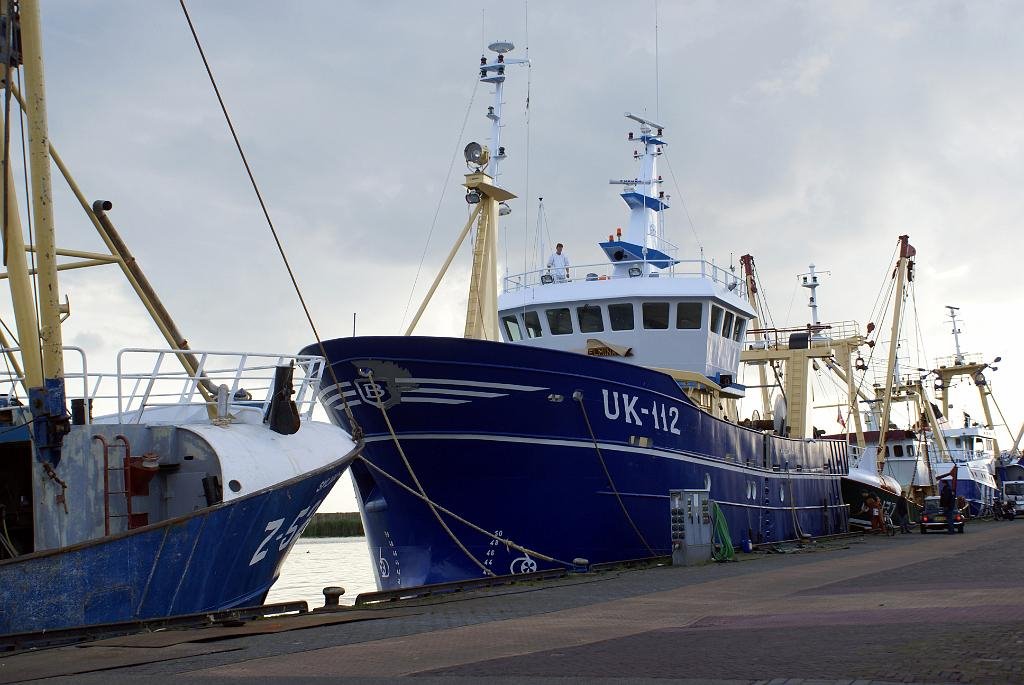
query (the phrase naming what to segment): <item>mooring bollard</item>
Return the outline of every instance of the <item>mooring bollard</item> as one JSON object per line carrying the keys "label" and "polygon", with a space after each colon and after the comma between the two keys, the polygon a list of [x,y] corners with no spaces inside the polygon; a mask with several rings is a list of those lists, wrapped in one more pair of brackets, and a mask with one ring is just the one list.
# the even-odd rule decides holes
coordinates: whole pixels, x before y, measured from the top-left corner
{"label": "mooring bollard", "polygon": [[323,588],[323,593],[325,597],[324,608],[332,608],[339,607],[340,603],[340,598],[345,592],[345,588],[338,586],[331,586]]}

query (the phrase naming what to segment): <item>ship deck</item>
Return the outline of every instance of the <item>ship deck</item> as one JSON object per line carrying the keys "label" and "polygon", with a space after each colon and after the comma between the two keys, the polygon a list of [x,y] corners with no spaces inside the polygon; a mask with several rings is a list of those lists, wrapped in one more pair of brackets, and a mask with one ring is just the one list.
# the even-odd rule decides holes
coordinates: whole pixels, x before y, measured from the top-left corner
{"label": "ship deck", "polygon": [[645,682],[867,682],[1020,682],[1024,676],[1024,556],[1016,552],[1024,542],[1024,522],[970,522],[965,535],[930,534],[837,539],[776,554],[741,554],[739,563],[613,571],[339,611],[259,620],[241,626],[165,631],[0,656],[0,684],[45,678],[45,683],[295,683],[304,682],[377,683],[412,677],[415,684],[487,682],[502,683]]}

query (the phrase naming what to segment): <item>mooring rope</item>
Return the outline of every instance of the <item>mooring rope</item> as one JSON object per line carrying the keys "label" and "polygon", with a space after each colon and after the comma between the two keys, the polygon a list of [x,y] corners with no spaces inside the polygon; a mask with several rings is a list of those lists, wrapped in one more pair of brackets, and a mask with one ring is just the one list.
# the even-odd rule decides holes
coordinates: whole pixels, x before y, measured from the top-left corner
{"label": "mooring rope", "polygon": [[573,563],[549,556],[518,544],[510,539],[499,536],[469,521],[441,505],[433,502],[427,497],[404,483],[399,479],[371,461],[362,454],[356,457],[368,466],[412,495],[435,507],[441,512],[475,531],[496,541],[510,548],[523,553],[531,557],[554,563],[561,564],[567,567],[574,567]]}
{"label": "mooring rope", "polygon": [[238,137],[232,121],[220,92],[203,48],[184,1],[178,0],[183,12],[229,129],[279,253],[322,356],[325,360],[327,369],[342,401],[344,412],[349,422],[353,439],[357,441],[363,436],[363,432],[353,414],[335,373],[333,366],[329,361],[326,350],[293,270],[284,249]]}
{"label": "mooring rope", "polygon": [[647,550],[651,557],[657,556],[652,548],[648,543],[646,539],[633,520],[620,494],[610,473],[602,454],[595,434],[592,428],[586,408],[583,402],[583,392],[578,390],[573,393],[573,399],[577,402],[580,407],[589,433],[593,442],[599,461],[614,495],[618,502],[626,519],[633,529]]}
{"label": "mooring rope", "polygon": [[[375,393],[377,407],[381,412],[392,439],[399,454],[417,489],[435,517],[447,534],[463,553],[487,575],[495,575],[493,571],[480,562],[465,546],[441,517],[437,510],[437,506],[427,496],[425,491],[409,461],[393,427],[388,414],[382,402],[380,393]],[[372,371],[367,371],[367,376],[372,384],[376,384]]]}

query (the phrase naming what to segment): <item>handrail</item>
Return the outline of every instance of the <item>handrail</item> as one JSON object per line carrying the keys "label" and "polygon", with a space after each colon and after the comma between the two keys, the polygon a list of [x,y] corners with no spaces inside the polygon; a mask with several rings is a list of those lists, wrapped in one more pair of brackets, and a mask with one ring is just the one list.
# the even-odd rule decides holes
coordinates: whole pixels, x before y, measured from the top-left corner
{"label": "handrail", "polygon": [[[664,269],[650,271],[650,277],[673,278],[698,278],[713,281],[735,291],[740,298],[747,299],[747,295],[742,287],[742,278],[731,270],[704,260],[679,260],[673,265]],[[632,278],[629,276],[615,275],[616,267],[650,264],[658,260],[623,260],[615,263],[604,262],[590,264],[574,265],[569,267],[569,280],[611,280]],[[508,276],[503,279],[503,289],[505,293],[546,285],[558,285],[544,283],[541,277],[552,274],[552,270],[545,267]]]}
{"label": "handrail", "polygon": [[[106,413],[117,412],[124,421],[127,414],[140,419],[144,409],[157,407],[216,406],[216,396],[207,402],[200,393],[200,386],[206,382],[227,387],[231,404],[258,407],[265,413],[271,401],[276,368],[281,365],[294,364],[293,397],[301,419],[309,419],[317,405],[316,390],[326,367],[324,358],[313,355],[197,350],[187,350],[199,360],[196,372],[190,373],[177,364],[180,349],[127,348],[117,352],[115,373],[90,373],[85,352],[80,347],[64,346],[65,353],[72,352],[79,358],[81,371],[65,371],[64,378],[69,384],[66,393],[68,399],[83,399],[86,403],[85,422],[90,424],[93,403],[106,403],[107,407],[94,407]],[[11,369],[0,369],[0,397],[24,398],[24,378]],[[0,348],[0,353],[19,352],[21,348]]]}

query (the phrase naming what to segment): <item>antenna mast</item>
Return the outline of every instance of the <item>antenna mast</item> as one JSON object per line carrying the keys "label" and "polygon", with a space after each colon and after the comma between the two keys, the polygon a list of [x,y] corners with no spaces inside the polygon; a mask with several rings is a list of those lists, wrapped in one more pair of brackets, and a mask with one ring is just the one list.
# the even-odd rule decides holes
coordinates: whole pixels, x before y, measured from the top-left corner
{"label": "antenna mast", "polygon": [[947,305],[946,308],[949,312],[950,319],[952,324],[952,333],[954,337],[955,347],[955,363],[961,366],[964,362],[964,355],[962,354],[959,337],[961,331],[958,327],[957,314],[959,307],[951,306]]}

